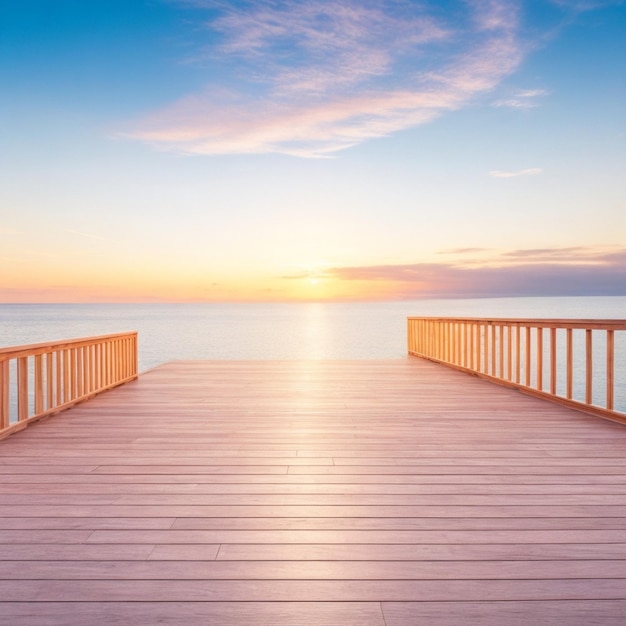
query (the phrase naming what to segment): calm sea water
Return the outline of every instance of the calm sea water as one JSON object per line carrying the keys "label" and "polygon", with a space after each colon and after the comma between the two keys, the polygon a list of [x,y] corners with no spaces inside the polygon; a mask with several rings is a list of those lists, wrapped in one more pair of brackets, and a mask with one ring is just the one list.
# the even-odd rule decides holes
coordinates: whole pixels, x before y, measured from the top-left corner
{"label": "calm sea water", "polygon": [[[365,359],[400,358],[406,355],[406,317],[411,316],[451,316],[528,318],[626,319],[626,297],[589,298],[525,298],[409,301],[364,303],[217,304],[0,304],[0,347],[137,330],[139,334],[139,370],[145,371],[165,362],[183,359]],[[619,333],[616,338],[615,407],[626,413],[626,333]],[[603,406],[606,386],[604,336],[601,332],[599,340],[594,342],[593,402]],[[584,333],[574,336],[574,398],[584,400]],[[17,417],[16,390],[14,380],[10,388],[10,409],[13,422]],[[564,375],[558,375],[557,392],[564,396]],[[563,363],[563,354],[556,361]]]}
{"label": "calm sea water", "polygon": [[425,315],[499,317],[588,318],[626,318],[626,297],[596,297],[592,298],[528,298],[437,300],[361,303],[219,304],[0,304],[0,347],[136,330],[139,334],[139,371],[144,371],[164,362],[181,359],[362,359],[397,358],[406,355],[406,317]]}

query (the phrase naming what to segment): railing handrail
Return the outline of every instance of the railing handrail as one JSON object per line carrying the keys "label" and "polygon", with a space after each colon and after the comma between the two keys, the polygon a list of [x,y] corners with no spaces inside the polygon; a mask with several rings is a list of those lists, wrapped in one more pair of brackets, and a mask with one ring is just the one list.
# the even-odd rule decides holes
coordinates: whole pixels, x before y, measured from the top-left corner
{"label": "railing handrail", "polygon": [[619,330],[626,330],[626,320],[622,319],[592,319],[556,318],[552,319],[546,318],[508,318],[486,317],[458,317],[436,316],[409,316],[407,320],[428,320],[452,322],[469,322],[490,324],[513,325],[519,325],[530,326],[534,328],[549,328],[556,327],[560,328],[585,329],[595,329],[602,330],[606,329]]}
{"label": "railing handrail", "polygon": [[92,345],[109,340],[131,336],[137,336],[137,331],[129,331],[127,332],[117,333],[86,337],[80,338],[57,340],[53,341],[4,347],[0,349],[0,361],[9,359],[18,358],[25,356],[34,356],[52,350],[56,350],[85,345]]}
{"label": "railing handrail", "polygon": [[28,425],[28,424],[62,411],[99,393],[137,378],[138,368],[137,331],[128,332],[0,348],[0,439]]}
{"label": "railing handrail", "polygon": [[[626,320],[609,319],[537,318],[517,319],[481,317],[461,317],[416,316],[407,318],[407,338],[409,354],[435,361],[509,387],[596,415],[626,423],[626,412],[615,408],[617,331],[626,331]],[[605,400],[594,403],[594,372],[600,377],[604,374]],[[603,370],[594,370],[597,348],[594,331],[599,332],[604,345]],[[577,384],[584,388],[584,400],[575,399],[574,389]],[[575,362],[584,376],[574,378]],[[585,331],[578,342],[574,341],[576,330]],[[559,361],[564,364],[564,369],[559,368]]]}

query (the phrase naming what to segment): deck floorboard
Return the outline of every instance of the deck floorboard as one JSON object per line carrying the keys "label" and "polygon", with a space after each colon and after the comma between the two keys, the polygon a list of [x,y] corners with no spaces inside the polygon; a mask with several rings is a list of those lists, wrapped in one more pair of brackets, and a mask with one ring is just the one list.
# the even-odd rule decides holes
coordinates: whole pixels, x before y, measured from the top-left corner
{"label": "deck floorboard", "polygon": [[178,361],[153,369],[136,380],[13,435],[0,444],[0,624],[286,624],[383,626],[481,624],[623,624],[626,617],[626,428],[417,358],[375,361]]}

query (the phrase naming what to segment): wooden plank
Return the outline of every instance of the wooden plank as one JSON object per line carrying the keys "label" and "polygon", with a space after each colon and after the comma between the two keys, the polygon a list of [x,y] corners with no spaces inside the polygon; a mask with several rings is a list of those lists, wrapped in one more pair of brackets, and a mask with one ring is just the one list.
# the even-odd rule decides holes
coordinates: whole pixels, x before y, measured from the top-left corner
{"label": "wooden plank", "polygon": [[398,506],[370,505],[366,506],[282,505],[267,506],[257,505],[214,505],[169,505],[153,506],[75,504],[67,505],[30,505],[24,504],[3,506],[3,515],[11,517],[96,517],[240,517],[304,517],[309,516],[332,517],[343,517],[347,515],[357,517],[415,517],[434,518],[529,517],[595,517],[602,515],[609,517],[626,517],[626,507],[622,506],[587,505],[571,506],[558,505],[526,506],[420,506],[410,505]]}
{"label": "wooden plank", "polygon": [[176,480],[169,482],[155,481],[139,482],[128,476],[117,482],[106,481],[49,483],[45,482],[22,482],[22,475],[18,484],[0,484],[0,494],[42,495],[51,496],[87,494],[92,495],[113,494],[119,498],[133,494],[156,495],[162,494],[227,495],[302,495],[314,497],[318,494],[347,496],[358,495],[384,496],[415,495],[524,495],[579,495],[583,496],[604,495],[626,495],[626,484],[603,482],[584,484],[573,482],[565,483],[555,482],[519,483],[481,482],[455,482],[455,476],[448,476],[452,483],[435,480],[431,482],[412,481],[408,482],[346,482],[334,483],[322,481],[290,483],[274,483],[269,476],[266,481],[232,482],[181,482]]}
{"label": "wooden plank", "polygon": [[465,626],[472,624],[523,626],[530,624],[541,624],[577,626],[588,626],[592,624],[601,624],[605,626],[622,626],[626,612],[626,600],[613,600],[531,601],[485,602],[410,602],[398,603],[384,602],[382,606],[386,626],[413,626],[418,623],[428,624],[432,626]]}
{"label": "wooden plank", "polygon": [[626,525],[626,517],[510,517],[490,518],[476,517],[472,518],[380,517],[264,517],[238,516],[234,517],[193,517],[189,518],[143,517],[0,517],[0,528],[8,530],[38,529],[42,530],[61,529],[161,529],[222,530],[382,530],[388,531],[401,530],[578,530],[623,529]]}
{"label": "wooden plank", "polygon": [[[498,494],[414,494],[404,493],[398,494],[376,493],[372,494],[324,493],[277,494],[229,493],[142,494],[138,493],[129,495],[100,494],[0,494],[0,505],[5,506],[25,504],[34,505],[48,505],[77,506],[93,504],[105,504],[147,506],[159,505],[224,506],[372,506],[458,506],[542,506],[546,499],[546,494],[518,494],[510,496]],[[620,506],[626,508],[626,494],[607,494],[594,495],[584,494],[552,494],[551,507],[577,505]]]}
{"label": "wooden plank", "polygon": [[[450,544],[517,543],[541,544],[550,543],[618,543],[624,540],[624,532],[620,530],[495,530],[483,531],[449,530],[442,531],[402,530],[385,531],[315,530],[186,530],[173,529],[168,531],[154,530],[96,530],[84,540],[89,543],[155,543],[176,543],[247,544],[268,543],[272,544],[313,543],[366,544],[370,545],[395,543],[400,544]],[[80,536],[80,531],[19,531],[1,530],[0,543],[8,543],[22,539],[43,543],[49,536],[58,536],[60,541],[67,537]]]}
{"label": "wooden plank", "polygon": [[131,602],[41,602],[30,604],[11,602],[3,603],[3,614],[12,626],[66,626],[69,615],[74,623],[95,625],[130,624],[137,626],[152,626],[157,623],[178,626],[182,624],[218,624],[222,626],[253,624],[262,624],[278,626],[309,625],[322,624],[328,626],[386,626],[379,602],[373,602],[215,602]]}
{"label": "wooden plank", "polygon": [[[540,560],[601,559],[605,560],[626,558],[626,543],[594,544],[535,544],[531,543],[521,544],[443,544],[225,544],[220,547],[217,559],[222,560],[252,561],[259,560],[294,560],[298,561],[317,560],[411,560],[475,560],[488,561],[511,560],[535,561]],[[195,552],[197,545],[180,545],[171,547],[170,555],[174,558],[196,559]]]}
{"label": "wooden plank", "polygon": [[134,580],[132,584],[125,580],[22,580],[0,581],[0,602],[30,601],[35,595],[39,601],[85,602],[96,601],[105,597],[110,601],[153,601],[156,597],[166,602],[223,601],[236,602],[287,601],[310,602],[368,602],[375,598],[383,598],[387,601],[480,601],[484,602],[514,600],[612,600],[626,597],[626,579],[592,579],[490,580],[488,584],[481,580],[404,581],[368,580],[337,581],[249,580],[144,580]]}
{"label": "wooden plank", "polygon": [[150,560],[146,561],[92,560],[81,561],[59,560],[13,560],[0,562],[0,580],[145,580],[215,580],[250,581],[256,580],[323,581],[379,580],[384,581],[419,581],[479,579],[484,580],[528,580],[532,574],[532,580],[575,579],[626,579],[626,560],[604,560],[484,561],[408,561],[347,561],[329,560],[291,561],[269,560],[246,561],[201,559],[195,560]]}

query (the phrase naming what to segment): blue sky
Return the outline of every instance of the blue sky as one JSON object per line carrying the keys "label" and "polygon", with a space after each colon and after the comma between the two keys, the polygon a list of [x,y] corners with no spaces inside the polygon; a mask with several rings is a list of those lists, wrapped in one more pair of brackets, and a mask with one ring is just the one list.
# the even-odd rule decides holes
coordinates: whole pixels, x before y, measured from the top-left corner
{"label": "blue sky", "polygon": [[0,136],[0,301],[79,301],[369,299],[460,296],[626,294],[626,4],[616,0],[465,0],[442,2],[263,1],[181,0],[5,0],[0,6]]}

